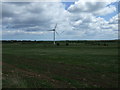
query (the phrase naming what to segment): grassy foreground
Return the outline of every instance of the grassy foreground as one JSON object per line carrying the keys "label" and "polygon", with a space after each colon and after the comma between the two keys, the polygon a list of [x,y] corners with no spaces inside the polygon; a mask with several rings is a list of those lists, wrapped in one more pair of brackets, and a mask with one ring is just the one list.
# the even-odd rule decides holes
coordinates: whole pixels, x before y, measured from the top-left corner
{"label": "grassy foreground", "polygon": [[28,44],[29,43],[24,44],[18,43],[3,43],[2,58],[2,66],[3,70],[2,75],[2,80],[3,88],[97,88],[101,87],[108,88],[114,88],[118,87],[118,50],[117,43],[115,42],[111,44],[108,44],[108,46],[94,45],[87,44],[83,43],[79,43],[79,45],[75,46],[72,44],[68,46],[63,45],[58,46],[48,45],[42,45],[38,43],[34,43]]}

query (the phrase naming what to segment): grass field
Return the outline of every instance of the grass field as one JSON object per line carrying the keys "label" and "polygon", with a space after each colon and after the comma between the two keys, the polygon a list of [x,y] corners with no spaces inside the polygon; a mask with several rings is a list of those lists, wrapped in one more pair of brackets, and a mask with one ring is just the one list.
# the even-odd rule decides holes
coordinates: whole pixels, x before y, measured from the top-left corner
{"label": "grass field", "polygon": [[3,75],[2,79],[3,88],[97,88],[101,87],[108,88],[112,87],[114,88],[118,87],[118,47],[116,42],[112,43],[108,43],[108,46],[100,45],[94,45],[82,43],[77,44],[79,45],[74,44],[70,44],[69,46],[62,45],[58,46],[54,46],[51,44],[46,44],[33,43],[29,44],[29,43],[24,44],[18,43],[3,43],[2,58],[2,65],[3,70],[2,75]]}

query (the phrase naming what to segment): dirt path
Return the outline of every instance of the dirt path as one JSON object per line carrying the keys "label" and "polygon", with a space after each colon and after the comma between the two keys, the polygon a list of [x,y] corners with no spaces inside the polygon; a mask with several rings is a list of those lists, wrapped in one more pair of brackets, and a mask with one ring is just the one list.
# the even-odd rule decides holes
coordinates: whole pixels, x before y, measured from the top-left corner
{"label": "dirt path", "polygon": [[[10,67],[10,68],[14,68],[10,70],[11,73],[22,72],[23,74],[21,75],[28,76],[28,77],[34,77],[34,78],[38,78],[39,80],[46,80],[49,81],[54,87],[56,87],[56,88],[60,88],[60,87],[70,87],[69,84],[58,81],[61,81],[55,80],[47,76],[48,75],[40,74],[41,73],[31,72],[32,71],[24,70],[24,69],[22,69],[15,66],[15,65],[10,65],[11,64],[5,63],[5,62],[2,62],[2,65],[4,67],[4,66]],[[74,86],[73,88],[75,88]],[[5,74],[3,73],[3,74]],[[3,71],[4,72],[4,71]]]}

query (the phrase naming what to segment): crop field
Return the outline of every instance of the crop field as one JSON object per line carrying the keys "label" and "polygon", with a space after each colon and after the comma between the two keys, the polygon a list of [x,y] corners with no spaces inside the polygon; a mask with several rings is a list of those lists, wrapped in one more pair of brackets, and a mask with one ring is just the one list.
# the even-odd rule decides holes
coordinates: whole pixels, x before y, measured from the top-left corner
{"label": "crop field", "polygon": [[8,42],[10,43],[3,43],[2,46],[2,84],[3,88],[117,88],[118,86],[118,57],[119,59],[118,52],[118,42],[104,42],[107,44],[105,45],[102,43],[99,44],[83,43],[70,43],[67,47],[64,42],[58,46],[57,45],[37,43],[31,42],[33,43],[24,43],[16,42],[12,43]]}

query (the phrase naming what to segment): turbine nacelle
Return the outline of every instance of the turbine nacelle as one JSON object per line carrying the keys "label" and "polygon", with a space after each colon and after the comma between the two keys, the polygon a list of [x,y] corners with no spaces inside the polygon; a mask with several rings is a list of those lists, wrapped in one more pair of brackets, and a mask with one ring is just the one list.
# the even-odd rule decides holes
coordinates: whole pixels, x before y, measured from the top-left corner
{"label": "turbine nacelle", "polygon": [[55,31],[55,29],[52,30]]}

